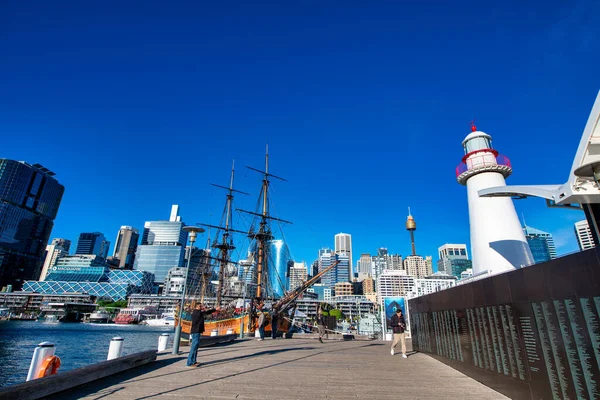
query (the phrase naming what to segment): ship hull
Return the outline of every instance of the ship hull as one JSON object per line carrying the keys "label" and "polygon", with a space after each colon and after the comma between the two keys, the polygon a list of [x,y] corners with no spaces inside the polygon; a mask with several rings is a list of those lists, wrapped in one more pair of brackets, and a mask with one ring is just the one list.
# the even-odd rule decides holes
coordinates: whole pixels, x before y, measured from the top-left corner
{"label": "ship hull", "polygon": [[[240,334],[240,326],[242,326],[245,334],[254,334],[255,329],[248,330],[250,319],[248,315],[245,315],[232,318],[220,320],[215,320],[205,321],[205,334],[210,335],[215,330],[217,331],[217,335],[224,335],[228,333]],[[191,321],[183,319],[182,322],[182,333],[187,336],[190,334],[191,326]],[[286,332],[289,327],[289,323],[287,320],[283,320],[279,325],[279,332]],[[265,328],[265,335],[271,335],[272,330],[270,321]],[[257,318],[253,318],[252,325],[256,327]],[[175,320],[175,326],[177,326],[177,317]]]}

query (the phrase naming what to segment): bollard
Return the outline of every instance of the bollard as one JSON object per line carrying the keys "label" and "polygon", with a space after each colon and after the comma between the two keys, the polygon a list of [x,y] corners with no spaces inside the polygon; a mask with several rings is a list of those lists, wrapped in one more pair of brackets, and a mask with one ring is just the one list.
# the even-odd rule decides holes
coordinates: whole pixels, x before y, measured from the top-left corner
{"label": "bollard", "polygon": [[108,353],[107,360],[110,360],[121,357],[123,350],[124,343],[124,339],[121,337],[113,337],[111,340]]}
{"label": "bollard", "polygon": [[229,335],[234,333],[234,330],[231,328],[229,328],[226,333],[227,334]]}
{"label": "bollard", "polygon": [[218,336],[218,331],[217,329],[213,329],[211,332],[211,336],[210,334],[211,337],[215,336]]}
{"label": "bollard", "polygon": [[167,333],[163,333],[160,337],[159,335],[158,346],[158,350],[159,352],[164,351],[167,349],[169,334]]}
{"label": "bollard", "polygon": [[35,379],[38,372],[44,359],[48,357],[53,356],[55,352],[55,345],[50,342],[42,342],[35,348],[26,381],[29,381]]}

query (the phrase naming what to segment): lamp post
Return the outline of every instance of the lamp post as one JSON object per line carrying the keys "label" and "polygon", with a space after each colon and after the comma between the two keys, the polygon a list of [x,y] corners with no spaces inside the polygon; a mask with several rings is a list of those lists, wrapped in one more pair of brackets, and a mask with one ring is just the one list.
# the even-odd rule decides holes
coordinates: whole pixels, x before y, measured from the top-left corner
{"label": "lamp post", "polygon": [[179,354],[179,349],[181,336],[182,324],[182,316],[184,305],[185,297],[187,286],[187,281],[192,253],[193,245],[196,240],[198,234],[206,231],[202,228],[194,226],[186,226],[182,229],[189,233],[188,237],[190,244],[190,249],[187,261],[187,265],[184,276],[184,280],[183,284],[182,295],[178,317],[178,323],[175,329],[175,334],[172,354]]}

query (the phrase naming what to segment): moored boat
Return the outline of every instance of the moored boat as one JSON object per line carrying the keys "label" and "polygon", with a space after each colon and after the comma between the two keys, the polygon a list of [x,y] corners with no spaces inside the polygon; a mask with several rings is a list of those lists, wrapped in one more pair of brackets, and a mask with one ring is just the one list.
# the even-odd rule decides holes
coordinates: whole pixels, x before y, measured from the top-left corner
{"label": "moored boat", "polygon": [[98,312],[94,312],[89,315],[88,320],[91,323],[109,323],[111,320],[111,316],[108,312],[104,311],[96,311]]}

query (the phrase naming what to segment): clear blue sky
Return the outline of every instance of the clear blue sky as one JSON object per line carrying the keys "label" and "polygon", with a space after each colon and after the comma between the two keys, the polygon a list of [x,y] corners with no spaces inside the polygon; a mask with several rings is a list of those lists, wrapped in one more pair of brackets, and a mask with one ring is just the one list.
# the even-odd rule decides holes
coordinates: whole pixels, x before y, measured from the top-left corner
{"label": "clear blue sky", "polygon": [[[272,172],[290,180],[273,184],[276,216],[295,222],[283,230],[295,259],[312,262],[321,246],[332,247],[335,233],[352,233],[355,259],[363,252],[375,253],[380,245],[405,256],[411,249],[404,225],[409,205],[417,222],[417,252],[435,257],[442,243],[470,243],[466,188],[456,183],[454,170],[462,156],[461,140],[469,133],[469,121],[475,117],[478,128],[493,135],[495,147],[511,159],[515,171],[508,184],[548,184],[565,182],[579,139],[599,87],[599,5],[598,1],[500,2],[366,2],[172,2],[156,1],[100,2],[4,2],[0,7],[0,156],[41,164],[54,171],[66,190],[52,236],[76,240],[81,231],[102,231],[112,243],[121,224],[143,228],[143,221],[168,218],[171,204],[180,204],[185,222],[219,223],[225,194],[208,183],[227,184],[231,159],[237,159],[237,188],[253,193],[253,198],[239,198],[238,207],[254,208],[261,178],[243,165],[262,168],[265,144],[269,142]],[[527,199],[515,203],[530,225],[554,234],[560,253],[577,250],[572,223],[584,217],[580,212],[546,208],[543,200]],[[237,226],[243,229],[245,221],[236,215]]]}

